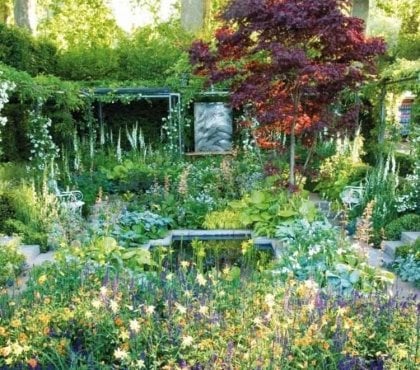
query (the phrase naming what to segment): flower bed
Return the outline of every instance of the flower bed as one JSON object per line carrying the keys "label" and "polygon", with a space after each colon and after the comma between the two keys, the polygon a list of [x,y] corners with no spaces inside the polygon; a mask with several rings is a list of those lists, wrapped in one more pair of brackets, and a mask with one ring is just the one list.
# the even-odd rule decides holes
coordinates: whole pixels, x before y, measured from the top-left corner
{"label": "flower bed", "polygon": [[269,271],[261,272],[227,266],[221,270],[200,272],[191,261],[184,261],[178,270],[170,271],[157,264],[146,272],[135,274],[129,270],[68,259],[55,265],[44,266],[35,270],[26,291],[18,302],[5,295],[0,295],[0,366],[9,370],[20,366],[64,368],[138,369],[143,368],[192,368],[196,369],[225,368],[272,368],[293,369],[304,368],[341,369],[373,366],[391,368],[414,368],[417,361],[415,351],[417,307],[414,301],[401,302],[376,294],[363,296],[356,292],[345,297],[330,293],[311,280],[302,282],[292,279],[284,283]]}

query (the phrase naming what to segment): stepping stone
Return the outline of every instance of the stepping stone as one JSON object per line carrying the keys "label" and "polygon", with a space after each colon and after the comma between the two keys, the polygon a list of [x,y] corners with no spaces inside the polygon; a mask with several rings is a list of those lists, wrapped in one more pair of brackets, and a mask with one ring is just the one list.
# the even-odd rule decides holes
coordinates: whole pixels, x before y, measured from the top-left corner
{"label": "stepping stone", "polygon": [[18,251],[24,255],[26,260],[26,262],[29,266],[35,260],[38,255],[40,255],[40,249],[39,245],[23,245],[18,248]]}
{"label": "stepping stone", "polygon": [[406,244],[413,244],[416,240],[420,238],[420,232],[418,231],[409,232],[405,231],[407,232],[402,232],[401,240]]}
{"label": "stepping stone", "polygon": [[31,265],[31,267],[34,266],[39,266],[46,262],[54,262],[54,251],[50,251],[50,252],[40,254],[34,259]]}
{"label": "stepping stone", "polygon": [[14,237],[4,236],[2,237],[0,237],[0,245],[4,245],[9,243],[14,240],[18,239]]}
{"label": "stepping stone", "polygon": [[404,245],[404,243],[400,241],[384,241],[383,243],[383,247],[384,253],[393,259],[395,259],[395,252],[397,248],[403,245]]}
{"label": "stepping stone", "polygon": [[390,257],[386,254],[383,254],[382,259],[382,267],[389,268],[394,263],[394,259]]}

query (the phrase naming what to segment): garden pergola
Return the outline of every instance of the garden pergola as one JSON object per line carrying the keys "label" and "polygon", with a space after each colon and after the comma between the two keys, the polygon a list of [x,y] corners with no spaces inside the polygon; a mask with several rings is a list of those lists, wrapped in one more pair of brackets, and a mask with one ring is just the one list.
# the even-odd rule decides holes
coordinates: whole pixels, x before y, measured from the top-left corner
{"label": "garden pergola", "polygon": [[183,153],[183,143],[181,121],[181,94],[172,92],[167,88],[155,88],[133,87],[126,87],[116,88],[102,87],[100,88],[95,88],[89,92],[83,91],[84,95],[91,96],[98,101],[98,114],[100,125],[103,125],[103,102],[112,102],[118,99],[130,101],[145,99],[167,100],[168,106],[168,116],[170,125],[177,125],[178,137],[178,144],[179,153]]}

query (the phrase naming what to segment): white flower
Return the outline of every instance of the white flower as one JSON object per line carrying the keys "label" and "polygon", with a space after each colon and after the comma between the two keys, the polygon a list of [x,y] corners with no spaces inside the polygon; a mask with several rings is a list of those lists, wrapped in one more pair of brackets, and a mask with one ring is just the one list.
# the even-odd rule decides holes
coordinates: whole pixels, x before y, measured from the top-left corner
{"label": "white flower", "polygon": [[155,306],[151,305],[149,306],[147,306],[146,305],[145,310],[148,315],[152,315],[155,311]]}
{"label": "white flower", "polygon": [[275,298],[273,294],[266,294],[265,298],[265,302],[269,308],[272,308],[275,304]]}
{"label": "white flower", "polygon": [[201,306],[200,306],[199,310],[200,314],[203,314],[201,315],[206,316],[208,314],[209,308],[207,306],[203,305]]}
{"label": "white flower", "polygon": [[204,286],[206,284],[206,280],[204,276],[201,273],[197,275],[196,279],[197,283],[201,286]]}
{"label": "white flower", "polygon": [[111,299],[110,301],[110,305],[109,305],[112,312],[114,313],[118,312],[119,308],[119,307],[118,303],[114,300]]}
{"label": "white flower", "polygon": [[140,327],[139,323],[135,318],[134,320],[130,320],[129,323],[129,327],[132,332],[137,333],[140,331]]}
{"label": "white flower", "polygon": [[114,357],[118,360],[123,360],[127,358],[128,356],[128,352],[124,350],[122,350],[119,346],[114,352]]}
{"label": "white flower", "polygon": [[253,319],[253,323],[257,326],[258,326],[262,325],[262,321],[260,317],[256,317]]}
{"label": "white flower", "polygon": [[184,336],[183,335],[182,340],[181,346],[184,347],[188,347],[192,345],[193,343],[193,337],[189,336]]}
{"label": "white flower", "polygon": [[102,306],[102,302],[97,299],[93,299],[91,303],[94,308],[97,309],[98,309]]}
{"label": "white flower", "polygon": [[140,369],[145,368],[145,364],[143,360],[139,359],[141,360],[137,360],[135,363],[135,367],[136,369]]}
{"label": "white flower", "polygon": [[180,314],[185,314],[187,311],[186,307],[185,307],[182,305],[178,303],[175,303],[175,306],[177,310],[178,310]]}

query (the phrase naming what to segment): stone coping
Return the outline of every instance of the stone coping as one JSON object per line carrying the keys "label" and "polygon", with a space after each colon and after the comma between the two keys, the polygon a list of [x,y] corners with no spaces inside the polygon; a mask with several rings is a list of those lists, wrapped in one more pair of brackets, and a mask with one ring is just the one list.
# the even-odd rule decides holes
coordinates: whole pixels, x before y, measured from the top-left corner
{"label": "stone coping", "polygon": [[264,237],[259,237],[255,236],[252,230],[244,229],[225,229],[207,230],[185,229],[171,230],[168,235],[161,239],[151,240],[142,247],[148,250],[151,248],[160,246],[165,247],[169,247],[173,241],[183,241],[200,240],[204,241],[213,240],[243,240],[252,239],[257,249],[264,250],[270,249],[274,251],[275,256],[278,257],[280,253],[281,246],[281,242],[275,239]]}

